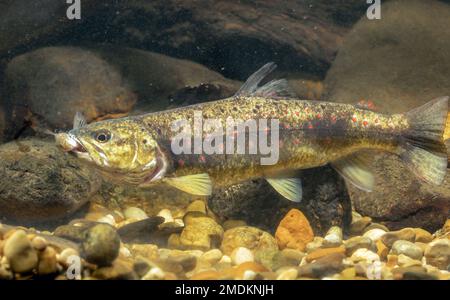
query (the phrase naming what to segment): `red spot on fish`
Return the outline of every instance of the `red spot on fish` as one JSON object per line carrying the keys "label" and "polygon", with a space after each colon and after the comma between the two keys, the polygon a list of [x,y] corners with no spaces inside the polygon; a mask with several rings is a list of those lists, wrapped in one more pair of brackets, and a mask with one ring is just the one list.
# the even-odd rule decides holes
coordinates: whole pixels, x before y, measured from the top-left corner
{"label": "red spot on fish", "polygon": [[300,113],[297,111],[295,113],[297,117],[298,117]]}
{"label": "red spot on fish", "polygon": [[284,128],[286,129],[290,129],[290,125],[288,124],[284,124]]}
{"label": "red spot on fish", "polygon": [[321,119],[322,117],[322,116],[319,112],[316,116],[317,119]]}
{"label": "red spot on fish", "polygon": [[356,117],[352,117],[352,122],[355,122],[353,123],[357,122],[357,118]]}
{"label": "red spot on fish", "polygon": [[313,129],[313,125],[310,123],[308,123],[308,129]]}
{"label": "red spot on fish", "polygon": [[299,139],[295,139],[294,138],[293,143],[296,145],[300,144],[300,140]]}
{"label": "red spot on fish", "polygon": [[333,124],[336,123],[337,119],[336,116],[332,115],[334,116],[331,116],[331,121]]}
{"label": "red spot on fish", "polygon": [[206,159],[204,155],[200,155],[199,157],[199,161],[203,163],[207,162],[206,161]]}
{"label": "red spot on fish", "polygon": [[180,159],[178,161],[178,165],[181,167],[183,167],[185,163],[184,160]]}
{"label": "red spot on fish", "polygon": [[368,126],[368,121],[364,120],[363,122],[363,126]]}

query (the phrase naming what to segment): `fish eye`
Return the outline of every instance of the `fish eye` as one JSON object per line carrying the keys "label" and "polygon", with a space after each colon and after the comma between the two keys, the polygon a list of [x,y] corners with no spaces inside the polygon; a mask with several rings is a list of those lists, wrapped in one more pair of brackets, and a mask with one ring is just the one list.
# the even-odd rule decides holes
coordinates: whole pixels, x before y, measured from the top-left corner
{"label": "fish eye", "polygon": [[95,140],[101,143],[104,143],[110,140],[111,138],[111,133],[109,131],[105,130],[101,130],[96,132],[95,131],[94,136]]}

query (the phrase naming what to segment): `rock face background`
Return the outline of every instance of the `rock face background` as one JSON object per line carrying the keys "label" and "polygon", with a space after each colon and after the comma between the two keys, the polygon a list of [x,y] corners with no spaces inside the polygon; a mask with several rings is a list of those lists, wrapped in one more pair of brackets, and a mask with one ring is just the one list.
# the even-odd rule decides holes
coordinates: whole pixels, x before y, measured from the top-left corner
{"label": "rock face background", "polygon": [[[31,136],[43,139],[29,127],[42,126],[54,131],[70,129],[74,112],[82,111],[90,121],[139,114],[231,96],[245,79],[267,61],[274,61],[280,66],[274,77],[286,77],[300,98],[356,103],[362,99],[374,101],[379,111],[392,113],[409,110],[438,96],[450,94],[447,80],[450,68],[448,21],[450,14],[449,1],[382,1],[382,20],[370,21],[364,17],[368,5],[361,0],[303,1],[221,1],[205,2],[192,0],[146,1],[82,1],[82,20],[68,21],[65,15],[66,3],[43,0],[39,4],[19,0],[0,3],[0,142],[9,142]],[[419,226],[433,230],[440,226],[449,214],[450,187],[448,179],[442,187],[427,186],[415,179],[397,158],[380,154],[373,157],[378,185],[375,193],[366,194],[348,186],[330,169],[307,170],[301,173],[306,195],[303,203],[296,207],[278,196],[263,180],[245,183],[216,192],[208,203],[219,219],[240,218],[253,225],[274,231],[274,226],[290,208],[300,208],[307,216],[316,232],[323,233],[332,225],[348,225],[351,198],[353,209],[390,227]],[[183,196],[163,186],[153,191],[110,193],[115,188],[104,185],[101,190],[105,203],[112,206],[121,201],[129,201],[135,205],[140,203],[151,216],[166,204],[173,208],[186,207],[193,198]],[[92,175],[67,156],[55,155],[48,165],[57,168],[56,173],[66,169],[68,162],[79,168],[83,188],[87,191]],[[41,201],[63,201],[69,215],[85,203],[87,192],[61,198],[51,196]],[[0,216],[31,219],[35,203],[29,206],[23,205],[24,210],[10,209],[15,203],[0,209]],[[41,165],[31,163],[18,169],[25,174],[40,174],[46,186],[51,186],[52,177],[38,171]],[[1,172],[15,172],[14,164],[7,162],[15,156],[8,156],[7,160],[0,159],[4,167]],[[23,195],[23,201],[32,201],[30,194],[41,194],[36,186]],[[15,183],[24,191],[32,187],[22,180]],[[18,160],[25,161],[35,153],[31,151]],[[54,216],[64,215],[60,209]]]}
{"label": "rock face background", "polygon": [[[448,80],[450,73],[450,33],[448,29],[448,21],[450,17],[450,6],[436,1],[396,1],[383,4],[382,20],[374,22],[363,19],[357,23],[347,37],[326,77],[324,99],[339,102],[356,103],[362,99],[372,100],[379,111],[389,113],[401,113],[419,106],[439,96],[450,95],[450,87]],[[431,230],[440,227],[450,213],[450,177],[448,176],[442,186],[430,186],[421,182],[410,172],[397,157],[381,154],[376,157],[373,165],[376,175],[376,187],[373,193],[365,193],[349,186],[355,208],[364,215],[368,215],[394,228],[405,226],[422,226]]]}

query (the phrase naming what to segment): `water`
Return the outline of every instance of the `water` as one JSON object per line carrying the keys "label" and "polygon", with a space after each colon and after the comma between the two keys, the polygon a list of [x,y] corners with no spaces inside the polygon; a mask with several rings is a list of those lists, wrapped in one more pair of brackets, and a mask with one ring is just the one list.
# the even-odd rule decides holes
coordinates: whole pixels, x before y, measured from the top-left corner
{"label": "water", "polygon": [[[376,1],[372,4],[360,1],[76,1],[72,4],[48,0],[32,2],[18,0],[0,2],[0,222],[0,258],[0,278],[11,279],[14,273],[20,277],[70,278],[110,278],[118,275],[107,270],[107,265],[141,265],[141,269],[126,267],[119,279],[221,279],[332,278],[341,279],[361,277],[389,279],[416,278],[448,279],[448,269],[450,186],[447,178],[439,185],[425,183],[414,175],[396,155],[374,152],[371,167],[375,180],[374,192],[367,193],[353,186],[329,166],[298,171],[295,176],[302,181],[303,195],[301,203],[289,202],[262,178],[227,186],[214,187],[212,196],[191,195],[166,184],[159,184],[145,189],[104,180],[92,166],[58,148],[51,133],[66,132],[72,128],[75,112],[82,112],[88,123],[181,107],[232,97],[250,75],[268,62],[275,62],[279,67],[261,83],[284,77],[299,99],[355,104],[378,113],[394,114],[407,112],[436,98],[449,95],[450,4],[446,1]],[[332,261],[338,261],[338,270],[332,269],[315,249],[329,247]],[[422,265],[425,269],[404,276],[395,266]],[[24,226],[30,233],[38,230],[46,242],[16,231],[16,226]],[[373,241],[359,244],[350,238],[368,233]],[[17,251],[16,241],[31,242],[33,246]],[[84,273],[76,272],[86,262],[100,266],[97,271],[87,265]],[[391,231],[394,237],[375,238],[380,230]],[[362,272],[357,272],[360,260],[372,263]],[[312,274],[308,268],[316,261],[321,274]],[[393,244],[392,239],[405,240],[407,250]],[[38,262],[46,259],[53,262],[40,269]],[[346,255],[352,262],[351,266],[340,264]],[[74,266],[75,274],[67,274],[67,266]],[[223,174],[223,178],[233,178],[237,172]],[[19,251],[25,251],[30,259],[23,259]],[[246,267],[235,267],[246,260]],[[442,139],[449,137],[447,129]]]}

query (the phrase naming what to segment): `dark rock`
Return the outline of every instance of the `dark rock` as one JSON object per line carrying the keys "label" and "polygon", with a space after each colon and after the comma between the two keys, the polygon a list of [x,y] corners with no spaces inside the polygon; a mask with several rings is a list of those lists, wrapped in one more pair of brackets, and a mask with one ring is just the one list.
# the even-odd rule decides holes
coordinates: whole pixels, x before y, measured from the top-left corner
{"label": "dark rock", "polygon": [[144,243],[150,243],[158,245],[162,247],[167,246],[167,241],[169,236],[173,233],[180,233],[183,227],[161,228],[157,227],[164,222],[164,218],[158,216],[154,216],[143,220],[130,223],[119,228],[118,231],[122,242],[127,243],[139,244]]}
{"label": "dark rock", "polygon": [[285,199],[280,195],[263,179],[249,181],[229,187],[215,190],[213,194],[208,200],[209,208],[220,217],[233,219],[244,220],[247,224],[258,227],[273,233],[281,220],[291,208],[297,208],[305,214],[316,235],[324,234],[333,225],[347,227],[351,218],[351,209],[349,197],[343,180],[335,171],[328,167],[322,167],[314,169],[304,170],[300,174],[303,186],[303,198],[301,203],[294,203]]}
{"label": "dark rock", "polygon": [[117,70],[97,55],[87,50],[71,47],[50,47],[41,49],[15,57],[6,67],[4,84],[6,97],[6,115],[10,117],[11,128],[7,132],[11,136],[16,135],[18,129],[22,128],[26,117],[31,115],[44,121],[51,129],[71,128],[74,115],[78,111],[82,112],[89,121],[118,116],[122,116],[130,111],[136,101],[135,96],[128,87]]}
{"label": "dark rock", "polygon": [[215,70],[219,70],[228,77],[243,80],[251,73],[269,60],[277,61],[284,70],[300,70],[323,75],[335,55],[344,35],[355,21],[364,14],[367,8],[366,3],[358,0],[343,0],[307,2],[303,1],[271,2],[273,1],[247,2],[219,1],[210,2],[206,5],[202,2],[190,0],[184,1],[171,0],[148,1],[140,0],[131,2],[119,2],[103,9],[102,13],[89,20],[89,24],[77,34],[73,35],[73,39],[80,39],[129,45],[136,48],[147,49],[179,57],[188,58],[208,66]]}
{"label": "dark rock", "polygon": [[99,188],[101,181],[91,169],[79,164],[78,160],[71,156],[64,153],[50,142],[34,139],[28,139],[8,143],[0,146],[0,216],[10,223],[20,222],[20,225],[43,223],[60,219],[70,216],[84,206]]}
{"label": "dark rock", "polygon": [[44,43],[48,40],[54,39],[64,34],[69,27],[78,27],[91,17],[102,4],[101,1],[90,0],[82,1],[82,20],[70,21],[66,16],[66,11],[69,6],[65,1],[43,0],[32,2],[25,0],[7,0],[0,2],[0,56],[13,54],[23,49],[17,49],[13,51],[14,48],[29,48],[40,43]]}
{"label": "dark rock", "polygon": [[84,238],[81,247],[83,257],[89,262],[95,264],[99,266],[107,266],[111,264],[117,257],[119,253],[120,243],[120,239],[114,227],[107,224],[98,224],[85,231]]}
{"label": "dark rock", "polygon": [[[326,78],[323,99],[339,102],[356,103],[362,99],[371,99],[379,111],[389,113],[401,113],[412,109],[440,96],[450,95],[450,88],[447,81],[450,75],[450,59],[445,50],[450,47],[450,33],[448,29],[448,20],[450,16],[450,5],[434,1],[401,0],[388,2],[383,5],[382,19],[375,22],[362,18],[346,38]],[[419,227],[434,231],[442,226],[448,216],[450,205],[450,181],[448,177],[441,186],[433,186],[423,183],[414,176],[397,157],[385,154],[374,155],[375,187],[373,193],[365,193],[349,185],[349,189],[355,209],[363,215],[372,217],[374,221],[383,223],[393,230],[403,227]]]}
{"label": "dark rock", "polygon": [[346,256],[341,253],[334,253],[320,258],[313,262],[299,267],[298,270],[299,276],[318,278],[337,273],[341,272],[344,268],[343,260]]}
{"label": "dark rock", "polygon": [[177,106],[193,104],[210,100],[222,99],[233,95],[242,86],[240,82],[227,79],[221,75],[199,64],[185,60],[174,58],[156,53],[134,49],[109,46],[109,47],[96,48],[93,50],[109,63],[117,69],[130,85],[130,87],[136,94],[138,98],[138,112],[148,112],[166,109],[170,106]]}

